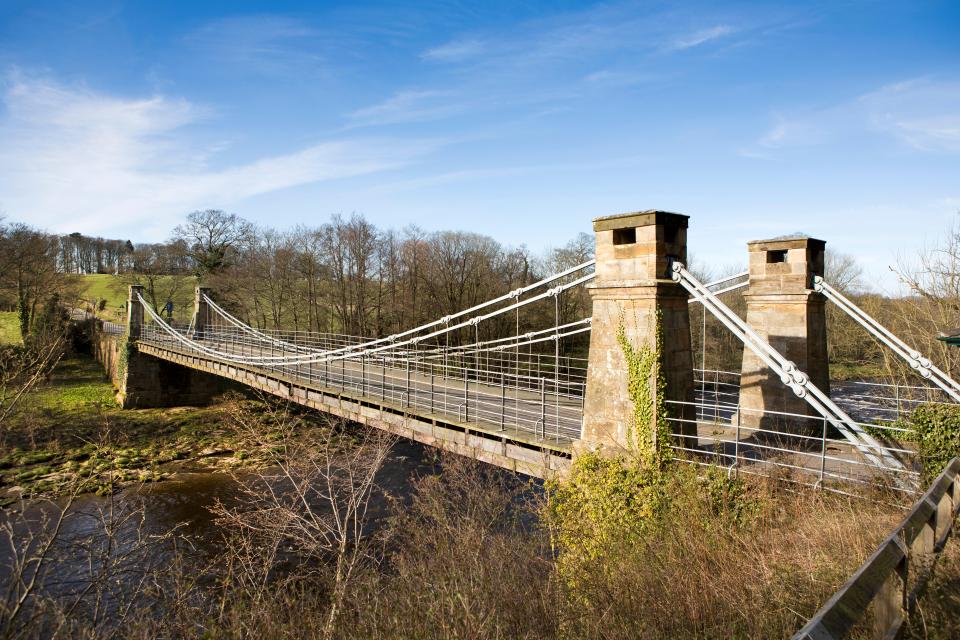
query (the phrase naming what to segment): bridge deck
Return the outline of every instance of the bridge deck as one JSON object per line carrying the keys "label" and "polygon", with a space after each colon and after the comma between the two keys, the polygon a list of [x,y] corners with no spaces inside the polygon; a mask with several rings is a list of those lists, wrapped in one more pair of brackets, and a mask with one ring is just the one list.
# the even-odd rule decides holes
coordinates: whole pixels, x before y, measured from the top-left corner
{"label": "bridge deck", "polygon": [[[222,376],[325,412],[390,431],[412,439],[535,476],[546,477],[569,466],[582,422],[582,398],[547,378],[512,378],[499,372],[466,369],[412,359],[369,358],[271,366],[225,362],[160,334],[145,336],[138,345],[145,353]],[[729,423],[727,415],[710,415],[709,398],[698,398],[697,440],[688,448],[677,447],[683,458],[729,465],[735,461],[746,471],[778,468],[791,470],[827,483],[830,479],[869,483],[877,471],[848,443],[830,440],[825,448],[818,443],[776,445],[745,428],[740,432]],[[249,344],[236,344],[207,335],[201,345],[242,357],[295,355],[268,348],[252,349]]]}
{"label": "bridge deck", "polygon": [[575,421],[578,433],[582,413],[579,400],[544,393],[549,403],[542,402],[540,393],[470,380],[447,379],[414,371],[409,369],[342,360],[335,363],[277,367],[266,367],[223,362],[173,342],[151,337],[138,342],[140,352],[234,380],[244,384],[347,419],[375,426],[424,443],[451,450],[538,477],[546,477],[566,467],[572,456],[573,437],[551,430]]}

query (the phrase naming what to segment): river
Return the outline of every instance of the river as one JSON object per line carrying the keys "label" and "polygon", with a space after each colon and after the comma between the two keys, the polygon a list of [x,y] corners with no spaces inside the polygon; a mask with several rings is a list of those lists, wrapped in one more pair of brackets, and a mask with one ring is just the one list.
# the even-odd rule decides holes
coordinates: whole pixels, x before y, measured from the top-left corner
{"label": "river", "polygon": [[[187,464],[166,469],[172,476],[162,482],[129,486],[111,496],[81,495],[74,499],[60,527],[50,560],[45,566],[37,592],[70,604],[104,573],[113,574],[110,585],[100,588],[104,610],[116,610],[146,573],[172,566],[175,561],[185,562],[186,571],[204,571],[223,549],[224,531],[210,510],[218,501],[227,506],[237,506],[242,496],[238,482],[244,478]],[[16,576],[17,555],[29,547],[34,552],[38,545],[29,540],[40,541],[51,532],[67,500],[62,498],[56,501],[30,501],[22,512],[14,504],[0,512],[0,530],[9,531],[9,535],[0,535],[0,588],[5,590]],[[385,496],[404,499],[410,495],[412,478],[436,472],[435,459],[431,451],[413,441],[401,440],[394,444],[377,478],[379,492],[375,493],[368,516],[371,530],[376,530],[390,514],[390,502]],[[176,530],[176,545],[165,535]]]}

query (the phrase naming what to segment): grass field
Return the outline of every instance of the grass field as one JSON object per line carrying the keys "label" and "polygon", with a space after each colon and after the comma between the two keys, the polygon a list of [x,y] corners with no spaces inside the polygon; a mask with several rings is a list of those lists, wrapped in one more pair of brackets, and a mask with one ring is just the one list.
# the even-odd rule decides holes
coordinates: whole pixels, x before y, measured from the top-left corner
{"label": "grass field", "polygon": [[114,408],[114,389],[97,364],[91,359],[80,357],[73,357],[61,360],[49,383],[34,393],[32,399],[35,406],[51,411],[62,412],[93,410],[103,407]]}
{"label": "grass field", "polygon": [[[10,503],[23,491],[28,495],[49,491],[54,493],[80,479],[87,478],[86,491],[110,492],[124,483],[162,480],[168,475],[158,465],[175,460],[202,459],[204,468],[230,468],[256,462],[245,450],[241,455],[233,455],[238,449],[222,426],[223,406],[217,402],[210,406],[145,409],[122,409],[115,400],[115,390],[98,363],[86,356],[69,356],[61,360],[51,376],[25,397],[18,409],[4,424],[5,438],[0,445],[0,507]],[[216,457],[206,457],[205,450],[226,452]],[[3,489],[17,487],[13,494]]]}
{"label": "grass field", "polygon": [[[82,288],[82,298],[89,303],[101,300],[106,300],[104,311],[98,313],[103,319],[117,320],[125,309],[128,292],[129,281],[126,277],[107,274],[88,274],[81,276]],[[156,285],[158,295],[158,304],[163,304],[171,293],[176,312],[180,313],[192,308],[194,293],[194,285],[192,276],[171,276],[159,276]]]}
{"label": "grass field", "polygon": [[0,344],[12,344],[19,343],[21,339],[16,312],[0,312]]}
{"label": "grass field", "polygon": [[82,276],[83,296],[87,301],[100,300],[107,300],[106,309],[113,309],[123,306],[126,300],[127,283],[120,277],[108,274],[90,274]]}

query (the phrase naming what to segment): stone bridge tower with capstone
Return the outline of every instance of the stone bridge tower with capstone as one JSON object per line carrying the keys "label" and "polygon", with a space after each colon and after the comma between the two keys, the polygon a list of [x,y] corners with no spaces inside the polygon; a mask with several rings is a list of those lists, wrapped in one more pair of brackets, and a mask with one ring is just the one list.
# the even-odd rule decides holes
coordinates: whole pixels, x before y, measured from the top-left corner
{"label": "stone bridge tower with capstone", "polygon": [[661,336],[660,366],[665,384],[665,400],[691,404],[667,404],[671,433],[683,435],[683,446],[692,446],[695,433],[694,384],[687,292],[671,278],[672,261],[685,261],[688,216],[653,210],[597,218],[593,222],[596,239],[596,277],[589,288],[593,310],[582,433],[579,448],[615,453],[629,448],[628,438],[634,414],[634,405],[629,393],[627,363],[617,336],[622,324],[627,339],[637,350],[644,345],[655,348],[658,311]]}
{"label": "stone bridge tower with capstone", "polygon": [[[825,241],[807,237],[791,237],[748,242],[750,288],[746,294],[746,321],[757,334],[809,376],[810,381],[825,393],[829,394],[825,297],[814,290],[813,276],[824,276]],[[741,425],[752,428],[820,436],[823,428],[821,422],[797,417],[777,415],[769,412],[819,416],[805,400],[799,397],[764,363],[748,349],[744,349],[742,361],[739,419]]]}

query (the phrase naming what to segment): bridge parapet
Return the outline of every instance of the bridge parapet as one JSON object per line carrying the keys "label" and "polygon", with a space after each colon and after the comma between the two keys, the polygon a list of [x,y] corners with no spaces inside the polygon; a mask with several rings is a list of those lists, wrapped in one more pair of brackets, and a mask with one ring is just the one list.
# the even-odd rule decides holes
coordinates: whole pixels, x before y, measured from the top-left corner
{"label": "bridge parapet", "polygon": [[658,311],[661,336],[661,365],[666,387],[666,400],[691,404],[676,405],[675,413],[691,413],[675,416],[683,434],[695,435],[692,407],[694,388],[687,292],[670,277],[671,262],[686,260],[686,233],[689,216],[654,210],[598,218],[593,221],[596,238],[596,279],[589,289],[593,304],[593,314],[581,448],[615,451],[627,448],[634,407],[628,389],[629,380],[625,355],[618,341],[618,332],[622,325],[628,341],[636,348],[655,347]]}
{"label": "bridge parapet", "polygon": [[140,299],[143,294],[144,287],[140,285],[130,285],[129,289],[127,305],[127,334],[130,340],[137,340],[141,337],[144,318],[144,311]]}
{"label": "bridge parapet", "polygon": [[[814,291],[814,276],[823,276],[825,241],[807,237],[793,237],[748,242],[750,283],[745,297],[747,305],[747,323],[767,342],[809,376],[810,380],[825,393],[829,394],[829,372],[827,356],[825,297]],[[820,431],[821,426],[802,418],[792,419],[763,412],[770,411],[807,415],[817,415],[806,401],[796,396],[767,365],[746,348],[743,354],[740,398],[741,423],[749,427],[792,432]]]}
{"label": "bridge parapet", "polygon": [[191,338],[195,336],[202,336],[207,327],[212,324],[211,310],[207,300],[210,296],[211,288],[203,287],[199,286],[195,288],[195,302],[194,306],[193,319],[191,324],[192,330]]}

